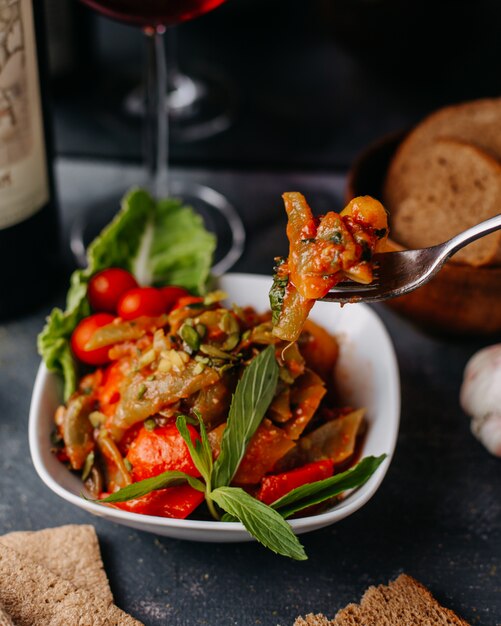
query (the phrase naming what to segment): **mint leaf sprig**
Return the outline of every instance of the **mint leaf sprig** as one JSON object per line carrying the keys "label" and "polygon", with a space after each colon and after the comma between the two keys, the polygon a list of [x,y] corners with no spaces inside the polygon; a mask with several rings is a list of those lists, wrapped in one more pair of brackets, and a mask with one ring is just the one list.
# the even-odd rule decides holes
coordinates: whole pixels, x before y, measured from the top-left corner
{"label": "mint leaf sprig", "polygon": [[273,398],[278,381],[279,369],[276,359],[274,346],[270,345],[251,361],[238,383],[231,402],[227,423],[223,435],[220,453],[214,464],[212,483],[214,488],[225,486],[230,484],[244,456],[249,443],[260,424]]}

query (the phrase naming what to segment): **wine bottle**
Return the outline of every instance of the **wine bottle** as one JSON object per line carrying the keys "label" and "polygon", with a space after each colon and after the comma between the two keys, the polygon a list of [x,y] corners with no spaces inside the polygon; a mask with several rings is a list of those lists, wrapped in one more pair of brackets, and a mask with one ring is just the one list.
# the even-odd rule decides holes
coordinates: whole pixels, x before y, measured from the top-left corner
{"label": "wine bottle", "polygon": [[47,82],[45,38],[41,0],[0,0],[0,318],[4,319],[36,307],[50,294],[58,276],[59,239],[57,213],[52,172],[51,147],[46,94]]}

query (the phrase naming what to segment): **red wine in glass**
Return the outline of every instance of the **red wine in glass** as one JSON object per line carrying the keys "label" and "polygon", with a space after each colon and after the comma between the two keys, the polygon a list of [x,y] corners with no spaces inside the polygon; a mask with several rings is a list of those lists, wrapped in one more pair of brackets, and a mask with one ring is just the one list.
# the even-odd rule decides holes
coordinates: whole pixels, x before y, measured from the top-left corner
{"label": "red wine in glass", "polygon": [[81,0],[92,8],[113,19],[137,25],[143,28],[155,28],[168,26],[192,19],[217,7],[225,0]]}

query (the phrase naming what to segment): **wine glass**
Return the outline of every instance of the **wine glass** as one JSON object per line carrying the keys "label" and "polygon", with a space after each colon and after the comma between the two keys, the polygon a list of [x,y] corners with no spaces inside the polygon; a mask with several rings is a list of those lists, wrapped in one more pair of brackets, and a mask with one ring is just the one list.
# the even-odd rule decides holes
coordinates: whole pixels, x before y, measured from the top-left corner
{"label": "wine glass", "polygon": [[[226,76],[214,68],[207,65],[198,63],[193,73],[187,73],[180,68],[179,61],[177,27],[171,27],[166,42],[166,49],[168,73],[168,85],[165,100],[166,112],[169,116],[170,136],[178,143],[194,142],[209,138],[225,131],[231,126],[235,117],[238,104],[237,91]],[[124,110],[128,115],[142,117],[145,113],[144,86],[140,84],[125,97]]]}
{"label": "wine glass", "polygon": [[[196,17],[221,5],[226,0],[80,0],[85,4],[110,18],[139,26],[146,36],[147,48],[147,65],[145,99],[145,130],[146,162],[149,189],[155,197],[175,196],[180,198],[202,215],[207,227],[218,235],[218,249],[216,253],[216,263],[211,270],[217,275],[226,272],[241,256],[245,243],[245,232],[240,216],[224,196],[207,186],[170,179],[168,163],[168,117],[166,113],[167,71],[164,37],[168,27]],[[89,236],[86,220],[80,219],[74,223],[71,234],[71,247],[80,264],[85,263],[85,245]]]}

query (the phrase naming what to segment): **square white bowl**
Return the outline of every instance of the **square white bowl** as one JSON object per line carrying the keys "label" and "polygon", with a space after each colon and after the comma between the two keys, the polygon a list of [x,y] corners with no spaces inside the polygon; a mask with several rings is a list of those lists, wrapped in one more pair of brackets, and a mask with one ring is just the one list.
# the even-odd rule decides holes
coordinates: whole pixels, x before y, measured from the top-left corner
{"label": "square white bowl", "polygon": [[[383,480],[392,458],[397,438],[400,412],[400,386],[397,362],[391,340],[381,321],[370,308],[362,304],[348,305],[342,308],[336,304],[317,302],[309,316],[339,338],[340,354],[336,375],[344,404],[356,407],[366,407],[368,425],[361,456],[388,454],[387,458],[363,486],[351,492],[338,504],[321,514],[288,520],[296,535],[318,529],[343,519],[364,505],[374,494]],[[111,508],[85,500],[81,495],[82,484],[78,476],[70,472],[51,452],[50,436],[53,429],[55,409],[62,401],[62,381],[41,363],[36,379],[31,402],[29,424],[29,437],[30,451],[35,468],[43,482],[53,491],[67,501],[89,512],[114,522],[145,531],[178,539],[211,542],[236,542],[253,540],[241,523],[173,519],[138,514]],[[242,306],[251,305],[260,312],[269,308],[268,293],[271,282],[269,277],[247,274],[229,274],[219,279],[219,287],[229,294],[228,300]]]}

